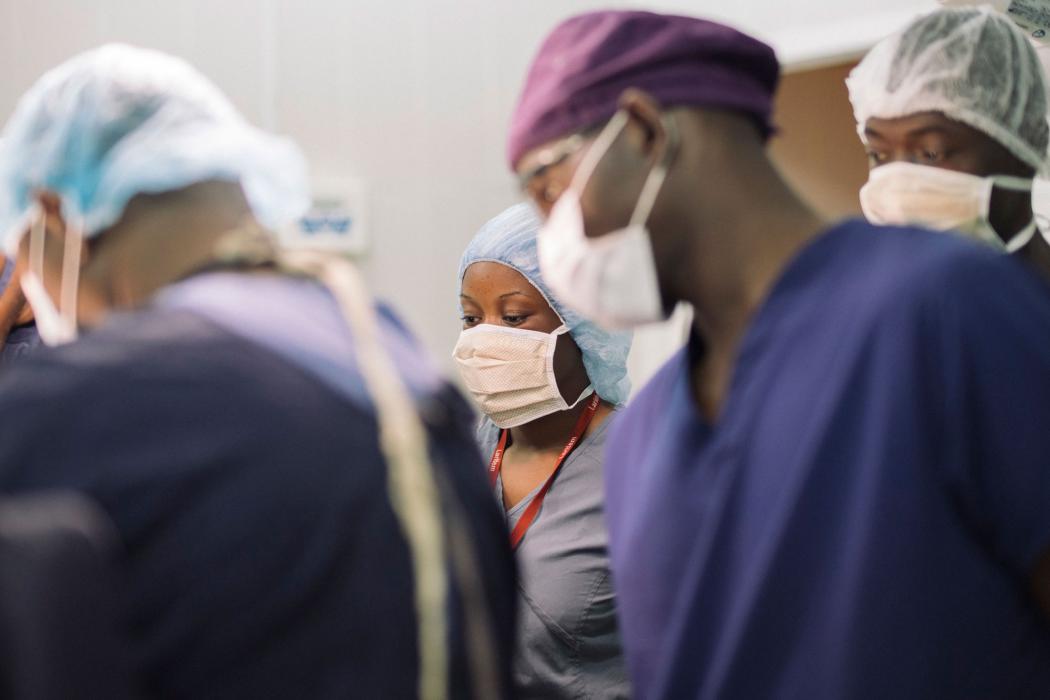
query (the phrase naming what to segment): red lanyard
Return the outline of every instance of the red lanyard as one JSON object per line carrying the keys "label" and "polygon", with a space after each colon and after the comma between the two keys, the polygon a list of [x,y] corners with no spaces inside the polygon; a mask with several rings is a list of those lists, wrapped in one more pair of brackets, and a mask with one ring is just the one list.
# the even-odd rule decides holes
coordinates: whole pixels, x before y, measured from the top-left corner
{"label": "red lanyard", "polygon": [[[551,474],[521,515],[511,533],[510,540],[512,549],[516,549],[520,542],[535,519],[541,507],[545,497],[565,460],[581,440],[595,414],[600,404],[600,397],[594,393],[577,423],[570,439],[560,454]],[[509,430],[503,429],[489,466],[490,483],[494,486],[501,470],[503,456],[507,443]]]}

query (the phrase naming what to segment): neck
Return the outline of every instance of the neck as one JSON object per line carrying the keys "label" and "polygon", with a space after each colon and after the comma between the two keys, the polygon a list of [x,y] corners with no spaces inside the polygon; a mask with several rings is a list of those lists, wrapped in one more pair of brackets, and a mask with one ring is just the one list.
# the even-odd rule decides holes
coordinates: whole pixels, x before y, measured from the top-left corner
{"label": "neck", "polygon": [[250,210],[237,183],[205,182],[176,192],[136,197],[128,206],[120,222],[104,234],[84,271],[85,280],[106,300],[106,306],[128,308],[142,305],[160,289],[193,272],[215,258],[215,244],[222,235],[251,220]]}
{"label": "neck", "polygon": [[677,255],[669,259],[672,267],[664,288],[673,301],[687,300],[694,308],[694,330],[704,342],[704,352],[692,358],[692,395],[704,417],[716,420],[729,389],[740,342],[755,313],[786,266],[802,248],[824,228],[826,223],[795,194],[771,163],[753,133],[733,133],[731,128],[740,128],[739,121],[719,138],[701,139],[682,180],[668,210],[679,232]]}
{"label": "neck", "polygon": [[514,449],[526,451],[560,451],[565,445],[589,402],[589,397],[572,408],[541,417],[523,425],[511,429],[511,435]]}
{"label": "neck", "polygon": [[762,153],[760,161],[752,163],[735,177],[725,178],[730,185],[748,182],[748,188],[725,186],[704,192],[707,207],[692,206],[681,213],[680,219],[686,223],[688,237],[683,261],[672,284],[676,296],[694,306],[694,327],[712,352],[729,352],[748,325],[756,309],[761,305],[783,270],[800,250],[826,226],[826,222],[796,195]]}

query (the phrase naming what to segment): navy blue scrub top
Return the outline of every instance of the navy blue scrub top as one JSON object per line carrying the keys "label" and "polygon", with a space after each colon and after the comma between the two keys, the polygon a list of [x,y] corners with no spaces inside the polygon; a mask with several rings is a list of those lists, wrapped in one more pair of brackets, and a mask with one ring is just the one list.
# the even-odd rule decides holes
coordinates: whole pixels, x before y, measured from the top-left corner
{"label": "navy blue scrub top", "polygon": [[690,390],[690,359],[703,351],[696,339],[664,367],[612,426],[606,455],[607,519],[625,650],[637,697],[670,699],[843,698],[1050,698],[1050,625],[1028,595],[1029,573],[1050,542],[1050,290],[1020,263],[953,236],[911,229],[877,228],[860,220],[835,226],[805,248],[782,275],[745,335],[723,412],[713,426],[700,415]]}
{"label": "navy blue scrub top", "polygon": [[[214,273],[168,289],[152,308],[117,316],[71,345],[42,349],[0,380],[0,493],[59,488],[79,490],[98,500],[116,524],[127,552],[120,562],[124,624],[135,645],[138,675],[149,698],[413,698],[417,696],[416,624],[409,552],[388,497],[387,473],[377,440],[377,423],[353,364],[353,342],[330,295],[308,281]],[[384,336],[416,394],[428,431],[445,507],[459,501],[481,570],[504,691],[509,693],[515,593],[513,565],[501,512],[493,501],[473,439],[471,413],[459,395],[445,384],[412,380],[426,364],[413,340],[388,312],[382,314]],[[452,697],[471,697],[458,587],[452,585],[450,645]],[[241,325],[226,324],[230,304],[241,318]]]}
{"label": "navy blue scrub top", "polygon": [[[9,332],[0,349],[0,371],[5,366],[27,356],[42,344],[35,323],[30,323],[24,325],[13,327]],[[0,274],[0,293],[1,295],[11,282],[15,266],[13,261],[5,260],[0,255],[0,265],[4,266]]]}
{"label": "navy blue scrub top", "polygon": [[14,327],[9,332],[0,351],[0,368],[12,363],[18,362],[27,357],[42,345],[35,323],[31,323]]}

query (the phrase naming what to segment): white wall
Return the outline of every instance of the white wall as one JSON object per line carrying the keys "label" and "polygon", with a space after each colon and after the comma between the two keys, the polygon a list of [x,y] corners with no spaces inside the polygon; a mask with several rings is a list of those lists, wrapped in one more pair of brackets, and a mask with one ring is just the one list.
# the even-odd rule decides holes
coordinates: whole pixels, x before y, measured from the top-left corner
{"label": "white wall", "polygon": [[[316,176],[355,176],[365,180],[373,245],[364,265],[376,291],[392,301],[433,352],[446,358],[457,336],[455,272],[459,253],[479,224],[519,198],[504,163],[504,130],[527,64],[544,34],[561,18],[593,7],[642,6],[727,20],[772,42],[787,63],[801,65],[853,54],[931,4],[930,0],[707,0],[634,3],[575,0],[0,0],[0,117],[9,113],[19,96],[42,71],[78,51],[115,39],[157,48],[186,57],[212,78],[252,121],[292,136],[303,147]],[[680,336],[679,329],[643,336],[634,368],[643,377]]]}

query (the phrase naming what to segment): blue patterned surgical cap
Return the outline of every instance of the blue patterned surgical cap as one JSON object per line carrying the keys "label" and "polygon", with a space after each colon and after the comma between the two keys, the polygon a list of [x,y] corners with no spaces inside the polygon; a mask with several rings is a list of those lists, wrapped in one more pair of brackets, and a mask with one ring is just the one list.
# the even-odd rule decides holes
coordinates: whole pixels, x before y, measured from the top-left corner
{"label": "blue patterned surgical cap", "polygon": [[254,214],[263,225],[275,229],[299,216],[310,204],[305,161],[293,143],[252,127],[216,87],[185,61],[156,51],[113,43],[81,54],[46,73],[24,94],[6,125],[0,147],[0,235],[7,237],[6,248],[13,251],[24,230],[36,190],[49,189],[61,196],[65,215],[82,217],[84,236],[94,237],[118,221],[130,199],[138,194],[178,190],[198,182],[215,179],[240,182]]}

